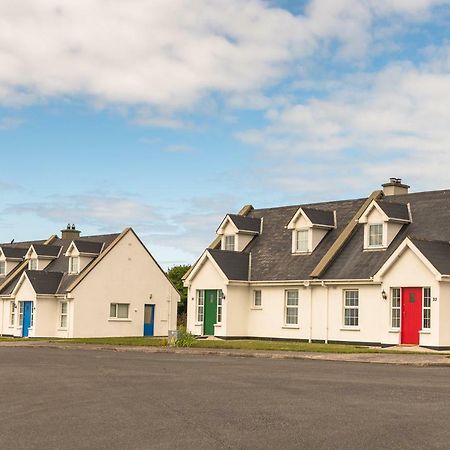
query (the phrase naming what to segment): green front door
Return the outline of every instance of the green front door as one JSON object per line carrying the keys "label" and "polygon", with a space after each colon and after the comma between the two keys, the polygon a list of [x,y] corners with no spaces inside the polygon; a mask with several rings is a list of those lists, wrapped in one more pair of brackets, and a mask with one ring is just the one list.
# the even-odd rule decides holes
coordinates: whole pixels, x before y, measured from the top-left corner
{"label": "green front door", "polygon": [[205,290],[204,321],[204,335],[208,335],[213,336],[214,334],[214,325],[216,324],[217,316],[217,290]]}

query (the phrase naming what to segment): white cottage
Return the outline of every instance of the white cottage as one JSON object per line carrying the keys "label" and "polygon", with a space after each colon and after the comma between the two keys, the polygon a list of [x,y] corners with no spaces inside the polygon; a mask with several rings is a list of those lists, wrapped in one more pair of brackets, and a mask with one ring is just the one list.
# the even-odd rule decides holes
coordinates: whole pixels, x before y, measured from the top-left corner
{"label": "white cottage", "polygon": [[217,230],[217,237],[185,277],[185,284],[188,288],[188,329],[196,335],[212,335],[224,338],[270,338],[332,343],[345,342],[379,345],[420,345],[432,348],[450,348],[450,190],[429,192],[409,193],[409,187],[397,179],[392,179],[379,191],[375,191],[368,198],[264,209],[245,206],[238,215],[228,214]]}
{"label": "white cottage", "polygon": [[122,233],[82,237],[73,225],[62,231],[61,238],[52,235],[47,241],[22,242],[0,245],[0,336],[59,337],[167,336],[169,331],[176,329],[177,306],[180,296],[156,261],[132,229],[127,227]]}

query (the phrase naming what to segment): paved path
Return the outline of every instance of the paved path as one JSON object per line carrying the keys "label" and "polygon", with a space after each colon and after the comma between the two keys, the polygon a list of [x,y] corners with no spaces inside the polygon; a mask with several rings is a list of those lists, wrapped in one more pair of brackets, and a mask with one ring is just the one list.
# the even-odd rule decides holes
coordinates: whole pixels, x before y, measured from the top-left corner
{"label": "paved path", "polygon": [[49,342],[43,341],[32,341],[0,342],[0,347],[41,347],[66,349],[70,350],[96,350],[122,352],[159,353],[219,356],[248,357],[253,357],[271,359],[301,359],[331,361],[383,364],[422,366],[450,366],[450,355],[434,352],[426,352],[419,354],[391,353],[327,353],[305,352],[281,351],[257,351],[251,350],[229,349],[187,348],[160,347],[144,346],[121,346],[86,344],[77,344]]}
{"label": "paved path", "polygon": [[450,440],[450,398],[449,367],[417,367],[295,359],[241,358],[169,353],[93,351],[69,350],[62,348],[1,346],[0,351],[0,449],[6,449],[247,449],[448,449]]}

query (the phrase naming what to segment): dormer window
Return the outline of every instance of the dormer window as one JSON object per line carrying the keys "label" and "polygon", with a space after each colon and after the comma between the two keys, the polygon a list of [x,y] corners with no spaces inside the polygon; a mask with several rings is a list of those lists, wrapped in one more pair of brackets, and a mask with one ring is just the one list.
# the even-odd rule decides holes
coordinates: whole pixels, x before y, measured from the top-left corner
{"label": "dormer window", "polygon": [[29,270],[38,270],[38,260],[37,258],[33,258],[29,260]]}
{"label": "dormer window", "polygon": [[6,276],[6,261],[0,261],[0,276]]}
{"label": "dormer window", "polygon": [[297,230],[296,233],[296,251],[300,253],[306,253],[310,251],[309,248],[309,230]]}
{"label": "dormer window", "polygon": [[229,214],[223,219],[216,233],[221,237],[221,250],[236,251],[241,252],[249,245],[252,240],[262,232],[262,219],[252,217]]}
{"label": "dormer window", "polygon": [[329,210],[323,210],[307,207],[300,207],[295,214],[286,227],[287,229],[292,230],[292,254],[309,254],[313,252],[330,230],[336,229],[337,222],[335,211]]}
{"label": "dormer window", "polygon": [[224,250],[233,251],[235,251],[235,235],[227,235],[229,236],[224,236]]}
{"label": "dormer window", "polygon": [[359,223],[364,224],[364,250],[384,250],[388,248],[403,226],[412,222],[411,210],[408,204],[400,204],[382,200],[373,200],[359,219]]}
{"label": "dormer window", "polygon": [[69,257],[69,273],[72,274],[78,274],[79,272],[79,257],[71,257],[73,256]]}
{"label": "dormer window", "polygon": [[369,234],[368,239],[369,237],[368,247],[373,248],[378,248],[383,246],[383,231],[384,225],[382,224],[370,224],[369,227]]}

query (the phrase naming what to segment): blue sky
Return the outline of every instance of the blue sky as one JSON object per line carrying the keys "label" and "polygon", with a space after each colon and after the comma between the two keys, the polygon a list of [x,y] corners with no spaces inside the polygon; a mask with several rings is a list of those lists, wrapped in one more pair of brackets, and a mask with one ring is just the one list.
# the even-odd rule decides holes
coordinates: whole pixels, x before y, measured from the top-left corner
{"label": "blue sky", "polygon": [[416,190],[447,188],[450,159],[450,0],[312,0],[308,1],[200,0],[194,3],[187,0],[78,1],[71,4],[59,0],[26,1],[0,4],[0,150],[2,159],[0,241],[41,238],[54,233],[71,221],[86,234],[114,232],[133,225],[162,266],[192,262],[213,237],[220,218],[248,203],[263,207],[368,195],[390,176],[400,176]]}

